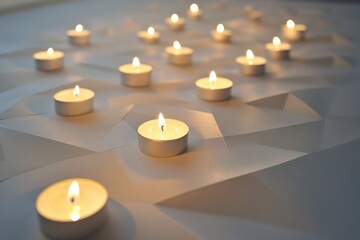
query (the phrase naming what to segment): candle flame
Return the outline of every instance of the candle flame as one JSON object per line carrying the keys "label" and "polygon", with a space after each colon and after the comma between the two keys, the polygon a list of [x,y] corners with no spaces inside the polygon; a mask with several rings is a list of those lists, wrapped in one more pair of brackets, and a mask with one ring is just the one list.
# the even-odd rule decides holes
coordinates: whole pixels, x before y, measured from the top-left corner
{"label": "candle flame", "polygon": [[218,24],[216,30],[218,33],[223,33],[225,29],[225,28],[223,24]]}
{"label": "candle flame", "polygon": [[181,46],[179,42],[178,41],[174,41],[173,45],[174,49],[179,50],[181,49]]}
{"label": "candle flame", "polygon": [[163,133],[166,129],[166,123],[164,118],[162,114],[163,113],[160,113],[158,119],[158,126],[159,128]]}
{"label": "candle flame", "polygon": [[273,39],[273,45],[277,46],[281,45],[281,41],[279,37],[275,36]]}
{"label": "candle flame", "polygon": [[80,91],[80,89],[78,85],[76,85],[73,92],[73,96],[76,98],[78,98]]}
{"label": "candle flame", "polygon": [[253,60],[254,59],[254,55],[252,50],[248,49],[246,52],[246,58],[249,60]]}
{"label": "candle flame", "polygon": [[192,13],[197,13],[199,10],[199,8],[197,4],[196,3],[193,3],[192,5],[191,3],[190,10]]}
{"label": "candle flame", "polygon": [[153,27],[149,27],[147,31],[148,35],[152,35],[151,36],[155,34],[155,29]]}
{"label": "candle flame", "polygon": [[48,55],[52,55],[54,53],[54,49],[52,48],[48,48],[47,53]]}
{"label": "candle flame", "polygon": [[138,68],[140,65],[140,61],[138,57],[134,57],[132,63],[133,67],[134,67]]}
{"label": "candle flame", "polygon": [[209,81],[211,84],[215,84],[217,77],[216,73],[214,72],[216,71],[211,71],[210,75],[209,76]]}
{"label": "candle flame", "polygon": [[76,205],[72,207],[72,209],[69,214],[70,219],[75,222],[76,221],[80,219],[80,213],[81,207],[78,205]]}
{"label": "candle flame", "polygon": [[171,20],[174,24],[175,23],[179,21],[179,16],[176,14],[172,14],[171,16]]}
{"label": "candle flame", "polygon": [[295,24],[293,20],[288,20],[286,24],[287,26],[287,28],[291,29],[295,27]]}
{"label": "candle flame", "polygon": [[78,24],[75,28],[76,33],[77,32],[79,32],[83,31],[83,26],[80,24]]}
{"label": "candle flame", "polygon": [[67,197],[68,201],[72,204],[74,204],[79,201],[80,189],[79,185],[77,181],[73,181],[70,186],[67,193]]}

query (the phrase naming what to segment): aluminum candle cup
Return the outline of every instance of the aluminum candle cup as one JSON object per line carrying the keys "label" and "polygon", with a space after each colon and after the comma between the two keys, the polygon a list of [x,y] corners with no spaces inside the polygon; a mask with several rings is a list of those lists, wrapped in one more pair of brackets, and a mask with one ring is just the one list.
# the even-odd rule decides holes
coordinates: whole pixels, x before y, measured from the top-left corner
{"label": "aluminum candle cup", "polygon": [[59,70],[63,68],[63,65],[64,53],[60,51],[55,51],[51,48],[50,47],[47,51],[43,51],[33,54],[33,59],[35,60],[35,64],[36,68],[37,69],[41,71],[55,71]]}
{"label": "aluminum candle cup", "polygon": [[126,64],[119,67],[119,70],[121,74],[121,78],[122,84],[131,87],[142,87],[147,86],[151,84],[151,80],[152,68],[150,65],[144,64],[140,64],[139,58],[135,57],[132,64]]}
{"label": "aluminum candle cup", "polygon": [[84,46],[89,45],[90,39],[90,35],[91,35],[90,31],[83,29],[83,26],[80,24],[76,26],[75,29],[69,30],[67,32],[68,39],[71,44],[79,46]]}
{"label": "aluminum candle cup", "polygon": [[77,86],[73,89],[68,89],[62,90],[58,92],[53,96],[55,103],[55,110],[58,115],[67,116],[73,116],[85,114],[93,111],[94,99],[95,93],[89,89],[81,88]]}
{"label": "aluminum candle cup", "polygon": [[188,16],[192,19],[194,20],[198,20],[202,18],[203,12],[202,14],[202,10],[200,10],[197,4],[193,3],[193,5],[192,3],[188,12]]}
{"label": "aluminum candle cup", "polygon": [[212,30],[211,33],[212,39],[216,42],[230,42],[231,40],[232,33],[231,30],[225,29],[223,24],[218,24],[216,30]]}
{"label": "aluminum candle cup", "polygon": [[280,39],[278,37],[274,37],[273,42],[271,43],[267,43],[265,46],[265,48],[269,51],[271,56],[273,59],[282,60],[286,60],[290,58],[290,54],[291,46],[289,43],[282,43]]}
{"label": "aluminum candle cup", "polygon": [[307,27],[305,25],[299,24],[295,24],[292,20],[288,20],[286,24],[287,25],[283,25],[282,30],[283,35],[289,40],[294,41],[304,41],[306,38]]}
{"label": "aluminum candle cup", "polygon": [[155,31],[156,30],[152,27],[149,27],[147,31],[142,31],[138,32],[138,38],[142,41],[146,43],[156,43],[158,42],[160,37],[160,33]]}
{"label": "aluminum candle cup", "polygon": [[245,75],[250,76],[254,76],[261,75],[265,74],[266,59],[262,57],[256,56],[254,56],[251,50],[248,50],[246,56],[241,56],[236,58],[236,62],[241,66],[242,73]]}
{"label": "aluminum candle cup", "polygon": [[177,41],[175,41],[173,45],[173,46],[166,47],[165,51],[166,51],[169,64],[170,63],[176,65],[182,66],[191,65],[192,61],[192,57],[193,51],[191,48],[183,47],[181,47],[180,43]]}
{"label": "aluminum candle cup", "polygon": [[183,18],[179,18],[177,14],[173,14],[170,18],[166,18],[165,22],[172,30],[176,31],[180,31],[184,30],[185,26],[185,19]]}
{"label": "aluminum candle cup", "polygon": [[182,153],[186,150],[187,146],[188,135],[189,129],[185,123],[178,120],[168,118],[163,120],[166,122],[166,126],[162,131],[160,126],[159,128],[159,119],[150,120],[142,124],[138,127],[139,148],[144,154],[155,157],[170,157],[178,155]]}
{"label": "aluminum candle cup", "polygon": [[107,213],[106,208],[108,200],[108,194],[105,188],[98,182],[88,179],[83,179],[70,179],[58,182],[44,189],[39,195],[36,202],[36,208],[39,218],[40,227],[43,233],[50,238],[63,239],[76,239],[83,238],[90,235],[100,228],[106,219],[107,217]]}
{"label": "aluminum candle cup", "polygon": [[206,101],[222,101],[230,98],[231,96],[231,91],[233,84],[234,83],[230,80],[225,78],[218,78],[213,70],[208,78],[202,78],[198,79],[195,83],[197,90],[198,97]]}

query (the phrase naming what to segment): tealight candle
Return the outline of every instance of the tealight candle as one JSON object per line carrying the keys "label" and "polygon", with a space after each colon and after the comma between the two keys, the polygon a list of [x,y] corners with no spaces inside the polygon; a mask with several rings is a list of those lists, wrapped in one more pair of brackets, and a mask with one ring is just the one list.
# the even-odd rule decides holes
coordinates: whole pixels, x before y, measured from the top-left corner
{"label": "tealight candle", "polygon": [[193,49],[185,47],[182,47],[178,41],[173,42],[173,46],[170,46],[165,49],[168,56],[168,60],[171,64],[178,65],[190,65],[192,61],[192,59]]}
{"label": "tealight candle", "polygon": [[142,31],[138,32],[138,38],[144,42],[147,43],[156,43],[158,42],[160,37],[160,33],[155,31],[156,30],[152,27],[150,27],[146,30],[148,31]]}
{"label": "tealight candle", "polygon": [[69,42],[74,45],[83,46],[88,45],[90,41],[90,36],[91,34],[89,30],[85,30],[81,24],[78,24],[75,28],[67,31],[67,34]]}
{"label": "tealight candle", "polygon": [[40,193],[36,201],[36,208],[39,218],[40,227],[43,233],[50,238],[63,239],[69,239],[82,238],[88,236],[100,228],[106,219],[107,215],[106,207],[108,199],[108,194],[105,188],[98,182],[88,179],[80,179],[69,179],[61,181],[49,186]]}
{"label": "tealight candle", "polygon": [[132,62],[132,64],[126,64],[119,67],[119,72],[120,70],[122,84],[131,87],[141,87],[148,86],[151,82],[152,66],[145,64],[141,64],[139,58],[135,57]]}
{"label": "tealight candle", "polygon": [[211,71],[209,78],[201,78],[196,81],[195,84],[197,88],[197,92],[199,97],[204,100],[209,101],[220,101],[228,99],[231,97],[231,89],[233,85],[233,83],[231,80],[224,78],[217,77],[215,72]]}
{"label": "tealight candle", "polygon": [[222,24],[218,24],[216,28],[216,30],[212,30],[211,33],[213,40],[217,42],[227,42],[231,41],[231,38],[232,34],[231,30],[225,29],[224,25]]}
{"label": "tealight candle", "polygon": [[189,128],[184,122],[177,120],[168,118],[164,119],[163,115],[160,113],[158,119],[151,120],[146,122],[142,124],[138,127],[139,145],[139,149],[145,154],[156,157],[171,157],[180,154],[185,151],[187,147],[187,143]]}
{"label": "tealight candle", "polygon": [[284,36],[288,39],[294,41],[301,41],[305,40],[307,28],[305,25],[301,24],[295,24],[293,20],[288,20],[286,24],[286,25],[283,26],[282,31]]}
{"label": "tealight candle", "polygon": [[196,3],[192,3],[188,12],[188,16],[192,19],[196,20],[201,19],[203,14],[202,11],[202,9],[201,11]]}
{"label": "tealight candle", "polygon": [[65,116],[73,116],[85,114],[93,111],[94,99],[95,93],[89,89],[81,88],[77,85],[73,90],[72,88],[59,91],[53,96],[55,103],[55,110],[57,114]]}
{"label": "tealight candle", "polygon": [[184,29],[185,23],[185,19],[183,18],[178,18],[180,17],[176,14],[172,14],[171,17],[166,19],[166,22],[167,24],[172,30],[177,31],[182,31]]}
{"label": "tealight candle", "polygon": [[290,57],[290,55],[291,45],[288,43],[282,43],[280,39],[278,37],[274,37],[272,43],[268,43],[265,45],[266,49],[270,52],[271,57],[274,59],[278,59],[282,60],[291,58]]}
{"label": "tealight candle", "polygon": [[35,61],[36,68],[41,71],[55,71],[63,68],[63,65],[64,53],[60,51],[54,51],[54,49],[50,47],[47,51],[43,51],[33,54],[33,58]]}
{"label": "tealight candle", "polygon": [[246,51],[246,56],[241,56],[236,58],[236,62],[241,65],[242,69],[242,73],[249,76],[262,75],[265,73],[265,68],[266,62],[267,62],[265,58],[257,56],[254,56],[253,52],[250,49]]}

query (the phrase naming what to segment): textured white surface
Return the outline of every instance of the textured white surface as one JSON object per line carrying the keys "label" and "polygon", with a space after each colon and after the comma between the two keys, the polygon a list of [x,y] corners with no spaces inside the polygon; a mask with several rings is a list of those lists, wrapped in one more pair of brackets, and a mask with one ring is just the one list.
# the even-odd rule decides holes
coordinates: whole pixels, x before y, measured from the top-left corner
{"label": "textured white surface", "polygon": [[[184,32],[175,33],[167,29],[163,19],[175,11],[184,17],[190,1],[114,1],[80,0],[42,6],[0,16],[0,158],[0,239],[46,239],[40,232],[34,205],[37,194],[45,187],[59,180],[75,177],[91,178],[104,184],[109,192],[111,200],[109,204],[110,217],[104,227],[90,239],[359,239],[360,233],[358,226],[360,194],[358,186],[360,163],[360,95],[359,40],[360,6],[356,4],[336,4],[293,2],[260,1],[250,2],[264,14],[262,23],[252,23],[241,9],[246,2],[226,1],[209,3],[204,1],[198,3],[205,13],[202,21],[189,21]],[[161,111],[168,117],[184,121],[190,126],[189,147],[186,153],[172,158],[158,159],[141,154],[137,146],[137,127],[143,122],[154,118]],[[77,84],[96,91],[95,112],[80,117],[62,118],[54,113],[52,95],[57,91]],[[293,44],[292,60],[287,61],[272,61],[263,45],[281,32],[281,26],[289,17],[309,27],[308,41]],[[232,97],[229,101],[211,103],[198,100],[194,83],[198,78],[207,76],[211,70],[234,81]],[[147,88],[129,88],[121,85],[118,66],[128,63],[136,56],[154,67],[153,84]],[[65,52],[65,70],[55,73],[42,73],[35,70],[31,55],[50,46]],[[268,59],[267,74],[260,77],[243,77],[234,59],[249,48]],[[178,67],[167,64],[164,50],[175,40],[194,49],[194,65],[187,67]],[[65,32],[79,23],[93,32],[90,46],[81,48],[68,45]],[[213,43],[209,32],[220,22],[233,31],[233,43]],[[159,45],[146,45],[137,40],[137,32],[146,29],[150,24],[162,33]]]}

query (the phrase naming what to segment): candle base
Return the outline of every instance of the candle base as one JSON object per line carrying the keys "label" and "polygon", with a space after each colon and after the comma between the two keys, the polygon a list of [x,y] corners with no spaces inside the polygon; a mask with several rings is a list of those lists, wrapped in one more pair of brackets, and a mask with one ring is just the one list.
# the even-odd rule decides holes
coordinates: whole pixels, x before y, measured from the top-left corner
{"label": "candle base", "polygon": [[289,29],[285,24],[282,28],[282,33],[288,40],[293,41],[305,41],[306,37],[306,32],[307,30],[305,25],[294,25],[296,26],[292,29]]}
{"label": "candle base", "polygon": [[155,157],[159,157],[163,158],[168,157],[172,157],[180,154],[186,151],[187,148],[188,134],[180,138],[172,140],[164,141],[158,141],[149,139],[144,137],[140,134],[139,135],[138,134],[139,138],[138,144],[139,148],[144,154]]}
{"label": "candle base", "polygon": [[167,58],[169,63],[174,65],[183,66],[191,65],[192,63],[192,56],[193,50],[189,48],[183,48],[180,50],[176,50],[172,47],[167,47],[165,50],[167,54]]}
{"label": "candle base", "polygon": [[90,40],[89,36],[83,35],[85,36],[68,36],[68,40],[70,44],[78,46],[86,46],[90,44]]}
{"label": "candle base", "polygon": [[201,10],[198,10],[198,12],[194,12],[196,13],[189,11],[188,10],[188,15],[190,19],[195,20],[200,20],[202,19],[202,15],[203,15]]}
{"label": "candle base", "polygon": [[151,72],[147,72],[135,74],[130,74],[122,72],[121,73],[121,81],[123,85],[130,87],[142,87],[149,86],[151,83]]}
{"label": "candle base", "polygon": [[290,52],[291,48],[290,44],[284,43],[282,43],[280,48],[277,49],[272,43],[269,43],[265,45],[265,47],[269,52],[271,57],[276,60],[286,60],[290,59]]}
{"label": "candle base", "polygon": [[138,71],[137,72],[133,65],[129,64],[126,64],[119,67],[119,70],[122,84],[129,87],[145,87],[151,84],[151,80],[152,68],[150,65],[145,64],[141,64],[138,69]]}
{"label": "candle base", "polygon": [[49,72],[53,71],[57,71],[63,69],[64,65],[63,64],[63,58],[56,58],[58,59],[45,60],[35,59],[35,65],[37,70],[42,71],[49,71]]}
{"label": "candle base", "polygon": [[231,88],[222,89],[218,89],[215,91],[210,89],[206,89],[198,87],[197,88],[197,94],[200,99],[207,101],[222,101],[227,100],[231,98]]}
{"label": "candle base", "polygon": [[244,56],[236,58],[236,62],[241,66],[241,71],[243,75],[250,76],[255,76],[264,75],[265,73],[266,60],[265,58],[256,56],[252,62],[253,62],[251,65],[250,61]]}
{"label": "candle base", "polygon": [[153,36],[150,36],[146,31],[142,31],[138,33],[138,36],[139,40],[145,43],[147,43],[152,44],[157,43],[159,42],[160,34],[161,33],[155,32]]}
{"label": "candle base", "polygon": [[230,42],[231,40],[231,38],[232,34],[230,30],[225,30],[224,32],[220,33],[215,30],[212,30],[211,33],[212,39],[216,42]]}
{"label": "candle base", "polygon": [[38,213],[40,227],[43,234],[50,238],[63,239],[78,239],[86,237],[97,231],[104,223],[107,217],[107,209],[106,205],[95,214],[91,216],[84,219],[79,220],[75,222],[59,222],[50,220],[46,218],[39,214]]}
{"label": "candle base", "polygon": [[178,18],[180,19],[176,22],[172,22],[170,18],[167,18],[166,21],[165,21],[168,26],[174,31],[183,31],[185,28],[185,20],[182,18]]}

